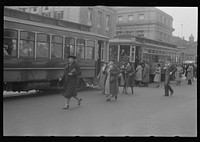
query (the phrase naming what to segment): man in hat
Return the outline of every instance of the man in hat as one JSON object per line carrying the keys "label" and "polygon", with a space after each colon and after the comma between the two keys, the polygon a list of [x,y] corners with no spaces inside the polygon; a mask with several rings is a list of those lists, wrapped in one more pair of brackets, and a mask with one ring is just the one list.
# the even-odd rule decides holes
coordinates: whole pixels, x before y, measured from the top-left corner
{"label": "man in hat", "polygon": [[67,99],[67,103],[63,108],[63,109],[67,109],[69,108],[69,104],[71,97],[75,98],[77,100],[78,104],[79,107],[80,104],[82,99],[79,99],[77,96],[78,77],[79,75],[80,77],[81,73],[79,65],[77,65],[75,61],[76,57],[74,56],[68,56],[68,61],[69,59],[68,65],[66,65],[64,74],[59,80],[59,81],[63,80],[64,81],[63,90],[64,90],[63,92],[63,96]]}
{"label": "man in hat", "polygon": [[164,96],[169,96],[169,92],[169,90],[171,94],[170,95],[173,95],[174,91],[169,84],[170,78],[170,77],[176,70],[176,69],[175,65],[171,63],[171,59],[166,59],[165,64],[165,69],[164,67],[165,71],[165,80],[164,84],[165,94]]}

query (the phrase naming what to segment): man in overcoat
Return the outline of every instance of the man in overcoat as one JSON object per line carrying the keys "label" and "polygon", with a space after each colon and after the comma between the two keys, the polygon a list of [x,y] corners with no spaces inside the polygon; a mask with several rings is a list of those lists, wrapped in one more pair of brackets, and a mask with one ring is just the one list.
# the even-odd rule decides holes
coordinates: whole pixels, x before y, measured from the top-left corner
{"label": "man in overcoat", "polygon": [[68,56],[68,59],[69,61],[65,68],[64,74],[59,80],[59,81],[63,80],[64,83],[63,88],[63,96],[67,99],[67,103],[63,108],[63,109],[67,109],[69,108],[69,104],[71,97],[75,98],[77,100],[78,104],[79,107],[80,104],[82,99],[79,99],[77,96],[78,79],[78,76],[82,75],[81,74],[80,68],[78,64],[77,65],[75,61],[76,57],[74,56]]}
{"label": "man in overcoat", "polygon": [[174,64],[172,64],[170,59],[167,59],[165,65],[165,69],[164,67],[165,71],[165,80],[164,85],[165,95],[163,96],[169,96],[169,92],[169,90],[171,94],[170,95],[173,95],[174,91],[169,84],[170,78],[170,77],[176,70],[176,68]]}

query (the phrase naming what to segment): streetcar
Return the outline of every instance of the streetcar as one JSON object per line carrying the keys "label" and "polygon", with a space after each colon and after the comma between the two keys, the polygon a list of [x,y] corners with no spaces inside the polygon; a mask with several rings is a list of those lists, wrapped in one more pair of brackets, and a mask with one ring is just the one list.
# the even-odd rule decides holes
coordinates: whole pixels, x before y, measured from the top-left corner
{"label": "streetcar", "polygon": [[156,71],[157,64],[160,64],[162,69],[161,74],[161,79],[163,82],[164,76],[164,71],[163,69],[165,65],[165,59],[167,58],[171,58],[172,63],[182,63],[181,54],[181,53],[177,48],[177,46],[172,44],[166,43],[159,41],[154,40],[129,34],[120,34],[122,35],[118,35],[114,38],[109,40],[109,49],[108,53],[109,55],[109,59],[110,59],[114,60],[119,67],[123,64],[124,60],[129,60],[132,65],[136,68],[139,63],[139,62],[143,62],[145,61],[149,64],[150,72],[150,82],[154,81],[153,80],[155,69]]}
{"label": "streetcar", "polygon": [[81,88],[85,86],[86,82],[89,84],[93,83],[100,69],[102,60],[106,60],[106,54],[109,39],[108,37],[90,32],[90,26],[80,24],[37,15],[7,8],[4,8],[4,14],[3,55],[4,58],[3,63],[3,85],[4,91],[17,91],[42,90],[58,88],[62,85],[58,80],[63,74],[66,65],[68,61],[67,56],[72,55],[77,56],[77,62],[80,66],[82,73],[79,79],[79,87]]}

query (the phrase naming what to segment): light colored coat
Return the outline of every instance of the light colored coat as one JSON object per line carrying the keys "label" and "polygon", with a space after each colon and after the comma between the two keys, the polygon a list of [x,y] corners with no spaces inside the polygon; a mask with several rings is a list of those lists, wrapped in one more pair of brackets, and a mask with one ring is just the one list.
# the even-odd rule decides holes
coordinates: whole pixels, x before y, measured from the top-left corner
{"label": "light colored coat", "polygon": [[136,69],[135,80],[140,81],[142,81],[142,71],[143,69],[141,65],[138,65]]}
{"label": "light colored coat", "polygon": [[188,74],[187,72],[187,79],[193,79],[193,67],[190,65],[187,70]]}
{"label": "light colored coat", "polygon": [[145,63],[145,66],[143,70],[142,77],[142,81],[145,82],[149,82],[149,65]]}
{"label": "light colored coat", "polygon": [[183,70],[181,66],[178,66],[176,72],[175,71],[175,76],[177,81],[180,80],[181,80],[181,74],[183,71]]}
{"label": "light colored coat", "polygon": [[161,80],[161,67],[157,67],[155,72],[154,81],[155,82],[160,82]]}

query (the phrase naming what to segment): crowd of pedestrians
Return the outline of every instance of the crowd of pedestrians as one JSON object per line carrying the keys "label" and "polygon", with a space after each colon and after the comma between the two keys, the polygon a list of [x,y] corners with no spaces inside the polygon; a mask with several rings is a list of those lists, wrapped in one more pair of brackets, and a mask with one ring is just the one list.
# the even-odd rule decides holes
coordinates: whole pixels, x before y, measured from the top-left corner
{"label": "crowd of pedestrians", "polygon": [[[134,94],[134,86],[138,85],[140,87],[147,87],[150,80],[150,71],[149,66],[147,62],[140,62],[135,69],[129,60],[125,60],[122,66],[120,67],[115,64],[113,60],[109,60],[111,61],[104,62],[99,73],[97,77],[99,81],[99,86],[102,90],[102,94],[106,94],[106,101],[110,101],[113,97],[117,101],[117,96],[119,92],[119,86],[120,84],[123,88],[122,94]],[[194,65],[190,64],[189,65],[173,64],[170,59],[166,59],[165,63],[164,72],[164,92],[165,92],[164,96],[169,96],[173,95],[174,91],[170,85],[173,74],[175,77],[176,84],[180,86],[182,78],[185,74],[186,80],[188,85],[192,85],[193,80],[194,76],[196,79],[196,72],[197,70]],[[69,56],[69,62],[66,66],[65,71],[63,75],[59,80],[64,82],[63,91],[63,95],[67,100],[67,102],[63,109],[68,109],[70,100],[72,97],[76,99],[79,107],[81,103],[82,99],[77,97],[78,76],[82,75],[79,65],[75,63],[76,56]],[[156,70],[153,74],[154,76],[153,80],[156,84],[156,89],[160,86],[162,70],[160,64],[157,64]],[[131,93],[129,93],[129,88],[131,89]],[[118,81],[120,77],[120,82]]]}

